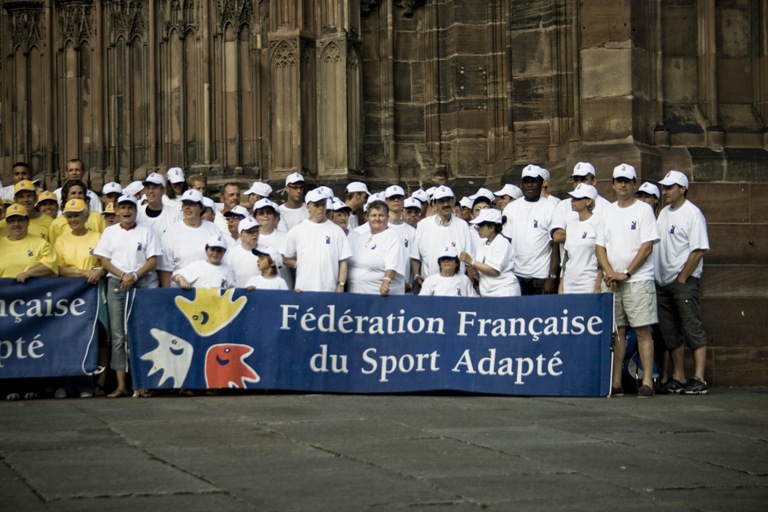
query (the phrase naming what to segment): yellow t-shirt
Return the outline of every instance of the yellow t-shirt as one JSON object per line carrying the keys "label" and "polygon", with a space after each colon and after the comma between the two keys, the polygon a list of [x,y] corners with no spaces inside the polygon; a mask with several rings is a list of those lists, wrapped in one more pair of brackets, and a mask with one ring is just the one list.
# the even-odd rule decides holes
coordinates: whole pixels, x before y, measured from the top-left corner
{"label": "yellow t-shirt", "polygon": [[54,275],[58,275],[58,263],[55,252],[51,245],[45,239],[35,236],[29,235],[20,240],[11,240],[7,237],[0,238],[0,277],[9,278],[14,278],[23,272],[40,264],[44,265],[53,271]]}
{"label": "yellow t-shirt", "polygon": [[83,236],[76,236],[71,231],[62,234],[58,237],[54,245],[55,252],[58,260],[59,267],[71,267],[80,270],[89,270],[100,265],[100,258],[93,255],[93,251],[96,247],[101,237],[101,234],[93,231],[87,231]]}
{"label": "yellow t-shirt", "polygon": [[[71,230],[65,216],[62,214],[51,222],[48,233],[48,239],[50,243],[55,244],[58,237],[65,233],[71,232]],[[89,211],[89,214],[85,224],[86,228],[99,234],[103,232],[105,228],[105,222],[103,216],[97,212]]]}
{"label": "yellow t-shirt", "polygon": [[47,215],[42,214],[35,218],[30,218],[29,220],[28,235],[41,238],[47,241],[51,241],[48,237],[50,225],[54,219]]}
{"label": "yellow t-shirt", "polygon": [[4,237],[8,236],[7,223],[6,219],[2,219],[1,221],[0,219],[0,238],[4,238]]}

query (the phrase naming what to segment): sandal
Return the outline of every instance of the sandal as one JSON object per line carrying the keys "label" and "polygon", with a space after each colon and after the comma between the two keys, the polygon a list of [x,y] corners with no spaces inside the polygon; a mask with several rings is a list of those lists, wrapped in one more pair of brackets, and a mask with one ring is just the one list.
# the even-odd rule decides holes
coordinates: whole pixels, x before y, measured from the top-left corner
{"label": "sandal", "polygon": [[136,390],[134,394],[134,397],[145,398],[155,397],[155,392],[151,390],[147,389],[142,389],[140,390]]}
{"label": "sandal", "polygon": [[125,397],[129,395],[128,390],[124,389],[117,388],[117,389],[108,395],[106,396],[109,398],[114,398]]}
{"label": "sandal", "polygon": [[97,384],[94,389],[93,396],[100,397],[107,395],[104,389],[103,386]]}
{"label": "sandal", "polygon": [[38,394],[35,392],[31,391],[24,394],[24,399],[27,400],[37,399],[38,398]]}
{"label": "sandal", "polygon": [[5,400],[10,401],[15,401],[20,400],[21,397],[19,393],[13,392],[11,393],[10,393],[5,396]]}

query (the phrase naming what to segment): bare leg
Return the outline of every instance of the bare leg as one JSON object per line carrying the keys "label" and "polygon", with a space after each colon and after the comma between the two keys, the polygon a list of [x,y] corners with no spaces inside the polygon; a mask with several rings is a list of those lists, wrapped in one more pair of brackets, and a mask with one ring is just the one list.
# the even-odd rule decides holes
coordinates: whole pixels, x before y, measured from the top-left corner
{"label": "bare leg", "polygon": [[704,381],[704,376],[706,361],[706,347],[699,347],[693,351],[694,367],[695,376]]}
{"label": "bare leg", "polygon": [[617,327],[617,331],[614,334],[613,346],[614,358],[614,363],[612,377],[612,387],[618,388],[622,386],[622,379],[623,363],[626,352],[626,326]]}
{"label": "bare leg", "polygon": [[653,389],[654,346],[650,331],[650,326],[634,327],[637,336],[638,350],[643,368],[643,384]]}
{"label": "bare leg", "polygon": [[673,372],[673,378],[680,382],[685,382],[684,363],[684,344],[670,351],[671,356],[672,360]]}

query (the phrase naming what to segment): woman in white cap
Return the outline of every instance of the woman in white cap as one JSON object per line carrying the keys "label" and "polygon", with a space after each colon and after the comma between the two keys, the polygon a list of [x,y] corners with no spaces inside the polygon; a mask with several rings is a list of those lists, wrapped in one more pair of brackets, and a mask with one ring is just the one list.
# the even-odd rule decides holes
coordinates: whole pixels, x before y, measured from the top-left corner
{"label": "woman in white cap", "polygon": [[179,167],[172,167],[167,170],[166,175],[168,186],[162,199],[164,204],[181,209],[181,195],[189,188],[186,180],[184,171]]}
{"label": "woman in white cap", "polygon": [[475,227],[482,242],[476,249],[474,259],[468,252],[461,252],[460,258],[467,266],[471,274],[473,269],[478,274],[480,295],[484,297],[489,296],[504,297],[517,296],[521,295],[520,285],[514,273],[514,253],[510,243],[506,238],[500,236],[504,221],[500,211],[489,207],[479,211],[478,215],[470,222]]}
{"label": "woman in white cap", "polygon": [[568,194],[571,198],[571,209],[578,214],[578,218],[568,220],[566,228],[566,240],[564,246],[564,255],[563,274],[560,285],[559,293],[600,293],[603,274],[599,267],[595,252],[596,235],[599,227],[600,217],[593,214],[598,194],[594,186],[584,183],[580,183]]}
{"label": "woman in white cap", "polygon": [[108,272],[107,291],[107,300],[110,322],[112,356],[110,364],[117,377],[117,388],[107,397],[114,398],[129,396],[126,374],[128,368],[126,346],[125,305],[126,293],[135,288],[157,288],[158,280],[155,270],[158,258],[162,253],[160,245],[151,229],[136,223],[138,201],[131,195],[122,195],[117,202],[117,213],[120,223],[109,227],[104,232],[93,254],[101,258],[101,266]]}
{"label": "woman in white cap", "polygon": [[453,248],[449,246],[442,250],[437,260],[437,264],[439,268],[439,273],[430,275],[423,281],[419,295],[448,296],[461,296],[476,297],[477,294],[471,281],[465,274],[459,272],[460,266],[459,256]]}
{"label": "woman in white cap", "polygon": [[652,207],[655,216],[658,217],[660,209],[660,193],[659,189],[655,184],[648,182],[643,182],[635,194],[639,200],[648,204]]}
{"label": "woman in white cap", "polygon": [[158,263],[162,287],[169,287],[173,285],[171,278],[173,272],[195,262],[206,258],[205,246],[208,240],[221,233],[218,227],[213,223],[202,219],[203,203],[203,197],[197,190],[188,190],[181,196],[183,219],[169,226],[162,237],[163,256]]}
{"label": "woman in white cap", "polygon": [[388,295],[403,295],[405,291],[405,274],[408,257],[400,237],[396,232],[388,227],[389,208],[384,201],[374,201],[368,205],[366,210],[367,230],[360,227],[350,233],[348,238],[352,253],[349,263],[348,291],[354,293]]}
{"label": "woman in white cap", "polygon": [[172,275],[172,281],[183,289],[198,288],[232,288],[236,286],[236,277],[231,267],[222,262],[227,248],[227,243],[221,233],[209,238],[205,246],[206,259],[197,261],[175,271]]}

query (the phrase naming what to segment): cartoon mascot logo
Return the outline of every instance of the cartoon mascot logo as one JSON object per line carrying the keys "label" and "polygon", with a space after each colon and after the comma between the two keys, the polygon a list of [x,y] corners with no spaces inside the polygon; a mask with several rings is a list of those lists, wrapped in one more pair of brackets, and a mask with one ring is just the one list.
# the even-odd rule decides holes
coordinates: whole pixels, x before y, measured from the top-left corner
{"label": "cartoon mascot logo", "polygon": [[253,353],[253,348],[247,345],[226,343],[214,345],[207,350],[205,361],[206,388],[236,388],[245,389],[248,382],[255,383],[259,382],[260,378],[253,368],[246,363],[245,359]]}
{"label": "cartoon mascot logo", "polygon": [[235,289],[228,289],[222,294],[220,290],[215,288],[196,288],[194,301],[181,296],[175,297],[175,303],[178,308],[185,316],[197,334],[204,337],[211,336],[231,323],[244,307],[247,301],[246,297],[242,296],[236,300],[232,300]]}
{"label": "cartoon mascot logo", "polygon": [[142,355],[140,359],[144,361],[151,361],[153,365],[147,375],[151,376],[159,371],[163,371],[158,385],[162,386],[169,379],[173,379],[173,385],[178,388],[182,386],[190,368],[194,350],[192,345],[187,341],[170,333],[153,327],[150,332],[158,343],[157,348]]}

